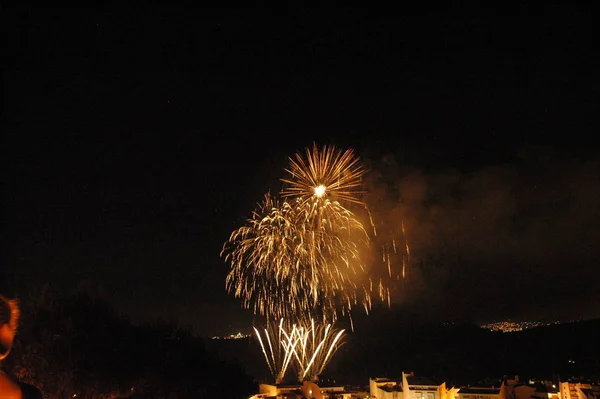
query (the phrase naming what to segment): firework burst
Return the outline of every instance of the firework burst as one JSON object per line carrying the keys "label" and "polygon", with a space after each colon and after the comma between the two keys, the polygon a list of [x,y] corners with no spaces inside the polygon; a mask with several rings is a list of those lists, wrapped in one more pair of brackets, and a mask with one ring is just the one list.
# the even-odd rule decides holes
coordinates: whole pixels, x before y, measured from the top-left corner
{"label": "firework burst", "polygon": [[[376,225],[362,198],[363,191],[361,181],[365,171],[351,150],[342,151],[328,146],[320,148],[314,146],[291,158],[280,199],[267,194],[244,226],[232,233],[223,248],[222,254],[232,267],[226,278],[226,290],[242,300],[243,306],[271,320],[311,317],[326,321],[335,321],[339,314],[350,315],[352,308],[361,307],[368,313],[372,305],[372,296],[390,304],[390,281],[397,279],[398,246],[396,240],[374,240],[382,250],[383,262],[367,262],[370,243],[377,235]],[[371,229],[368,233],[360,219],[370,222]],[[399,258],[404,271],[406,258]]]}
{"label": "firework burst", "polygon": [[[396,259],[401,258],[403,278],[409,249],[405,241],[406,256],[400,253],[398,241],[377,237],[377,227],[365,202],[362,181],[365,170],[352,150],[342,151],[326,145],[320,149],[315,145],[292,158],[286,172],[280,199],[268,194],[243,226],[232,232],[221,253],[231,267],[226,279],[226,290],[242,300],[243,306],[265,317],[270,325],[263,334],[255,327],[255,332],[270,370],[277,381],[281,381],[290,367],[295,370],[300,380],[309,379],[314,380],[323,370],[343,340],[344,330],[337,330],[331,327],[340,314],[349,316],[352,324],[351,311],[356,307],[362,307],[368,314],[372,305],[372,295],[390,304],[390,289],[388,283],[393,276],[398,277]],[[374,262],[368,256],[371,239],[382,251],[381,261]],[[364,225],[371,227],[368,233]]]}
{"label": "firework burst", "polygon": [[289,158],[290,164],[285,170],[289,175],[281,180],[285,183],[281,193],[283,197],[291,197],[303,200],[316,200],[328,198],[343,203],[363,204],[360,197],[364,192],[362,188],[362,178],[366,171],[360,163],[359,158],[355,156],[353,150],[342,151],[330,146],[324,146],[321,150],[314,144],[312,150],[307,147],[304,154],[297,153],[294,158]]}
{"label": "firework burst", "polygon": [[[367,171],[351,149],[343,151],[331,146],[318,147],[314,144],[289,159],[289,166],[285,169],[287,176],[282,179],[284,185],[281,194],[284,198],[294,198],[301,214],[305,215],[304,222],[309,228],[318,229],[321,223],[334,220],[340,207],[352,213],[352,217],[357,221],[363,221],[369,240],[373,242],[372,249],[379,249],[379,261],[375,259],[368,260],[363,258],[363,266],[368,263],[368,277],[363,280],[363,294],[368,292],[369,298],[363,296],[365,309],[368,313],[370,305],[370,296],[377,297],[382,301],[391,304],[391,286],[395,280],[406,279],[406,269],[410,256],[410,252],[403,222],[399,231],[398,226],[390,224],[389,215],[380,216],[375,223],[369,207],[376,204],[367,205],[367,199],[375,200],[368,195],[363,185],[363,178]],[[335,204],[335,209],[331,209],[331,204]]]}
{"label": "firework burst", "polygon": [[279,319],[311,316],[326,320],[336,320],[338,309],[344,314],[359,303],[366,307],[370,307],[370,298],[366,298],[361,287],[365,271],[359,254],[368,244],[368,237],[361,223],[354,218],[351,212],[333,202],[324,202],[330,216],[327,221],[317,224],[307,222],[306,206],[285,201],[280,202],[268,194],[244,226],[234,231],[225,245],[222,253],[231,265],[231,269],[226,278],[226,289],[241,299],[244,306],[268,318]]}

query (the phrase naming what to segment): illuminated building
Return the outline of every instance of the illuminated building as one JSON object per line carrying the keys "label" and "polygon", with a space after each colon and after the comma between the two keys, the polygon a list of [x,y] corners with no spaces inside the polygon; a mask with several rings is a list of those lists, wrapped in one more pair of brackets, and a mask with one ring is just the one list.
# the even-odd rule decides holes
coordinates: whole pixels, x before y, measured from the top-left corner
{"label": "illuminated building", "polygon": [[369,386],[370,390],[370,397],[374,397],[378,399],[454,399],[456,390],[453,389],[447,390],[445,383],[439,384],[427,378],[421,377],[415,377],[414,373],[406,374],[404,372],[402,378],[393,379],[385,378],[371,378]]}
{"label": "illuminated building", "polygon": [[342,386],[320,387],[313,382],[305,381],[303,383],[270,385],[272,384],[260,384],[259,389],[259,393],[249,399],[264,399],[271,398],[284,399],[282,398],[291,399],[311,398],[318,399],[360,399],[368,397],[368,393],[360,391],[348,391]]}
{"label": "illuminated building", "polygon": [[535,388],[528,385],[524,384],[519,381],[519,376],[504,376],[500,390],[499,399],[529,399],[533,396],[535,392]]}
{"label": "illuminated building", "polygon": [[594,385],[587,383],[579,381],[563,381],[559,382],[561,399],[600,399],[600,386]]}
{"label": "illuminated building", "polygon": [[558,390],[557,386],[550,381],[539,381],[541,382],[530,381],[530,385],[535,389],[533,396],[534,399],[561,399],[559,390]]}
{"label": "illuminated building", "polygon": [[500,387],[492,386],[488,385],[482,386],[475,386],[461,387],[458,392],[458,399],[499,399],[501,390]]}
{"label": "illuminated building", "polygon": [[458,393],[458,399],[528,399],[532,398],[543,399],[559,399],[558,391],[554,388],[548,387],[547,384],[537,383],[524,384],[520,382],[518,376],[505,376],[499,386],[489,385],[478,385],[474,386],[460,387]]}

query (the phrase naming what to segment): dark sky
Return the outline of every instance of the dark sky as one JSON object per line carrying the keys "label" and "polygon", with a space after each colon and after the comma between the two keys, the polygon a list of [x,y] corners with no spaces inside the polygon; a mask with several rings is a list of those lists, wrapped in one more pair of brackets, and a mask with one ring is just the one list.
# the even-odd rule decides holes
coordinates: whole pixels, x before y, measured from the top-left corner
{"label": "dark sky", "polygon": [[226,10],[181,8],[39,9],[24,7],[2,11],[7,48],[3,61],[3,112],[4,214],[3,265],[22,284],[50,283],[67,287],[101,284],[106,295],[134,320],[171,319],[194,326],[201,334],[224,334],[251,327],[252,315],[223,289],[227,266],[219,256],[222,243],[243,221],[266,190],[277,191],[287,156],[314,142],[355,148],[371,170],[367,180],[380,213],[407,223],[413,253],[410,290],[393,306],[412,306],[435,319],[486,320],[505,317],[552,318],[600,317],[600,181],[600,159],[596,145],[600,58],[592,27],[594,16],[588,9],[562,6],[522,7],[498,9],[405,10],[405,14],[386,14],[364,9],[266,9]]}

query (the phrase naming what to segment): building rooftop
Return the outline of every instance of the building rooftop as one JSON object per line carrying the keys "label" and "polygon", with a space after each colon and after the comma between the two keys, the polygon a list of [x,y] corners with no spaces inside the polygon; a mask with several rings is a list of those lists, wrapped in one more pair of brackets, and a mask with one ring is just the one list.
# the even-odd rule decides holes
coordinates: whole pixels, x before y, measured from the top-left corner
{"label": "building rooftop", "polygon": [[500,394],[500,390],[499,386],[498,388],[486,386],[487,387],[461,387],[459,391],[459,394],[470,394],[489,395]]}
{"label": "building rooftop", "polygon": [[[430,378],[418,376],[414,376],[406,375],[409,386],[439,386],[440,384]],[[379,377],[375,377],[371,379],[378,383],[387,383],[385,382],[393,383],[402,384],[402,377],[395,378]]]}
{"label": "building rooftop", "polygon": [[395,379],[384,377],[374,377],[370,379],[374,380],[376,382],[397,382],[402,380],[400,379],[395,378]]}
{"label": "building rooftop", "polygon": [[407,376],[407,381],[410,386],[439,386],[440,384],[430,378],[417,376]]}

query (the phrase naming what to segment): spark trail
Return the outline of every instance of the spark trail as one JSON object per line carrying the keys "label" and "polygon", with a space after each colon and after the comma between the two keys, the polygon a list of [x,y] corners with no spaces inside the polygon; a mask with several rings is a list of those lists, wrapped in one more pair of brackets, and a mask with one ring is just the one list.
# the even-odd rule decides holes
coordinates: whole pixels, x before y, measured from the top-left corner
{"label": "spark trail", "polygon": [[332,324],[325,324],[315,323],[314,319],[302,321],[297,324],[291,324],[281,319],[278,325],[273,325],[269,328],[265,328],[262,334],[256,327],[254,330],[269,368],[276,382],[281,382],[290,369],[294,370],[300,382],[305,379],[316,380],[330,361],[335,353],[343,344],[345,330],[333,328]]}

